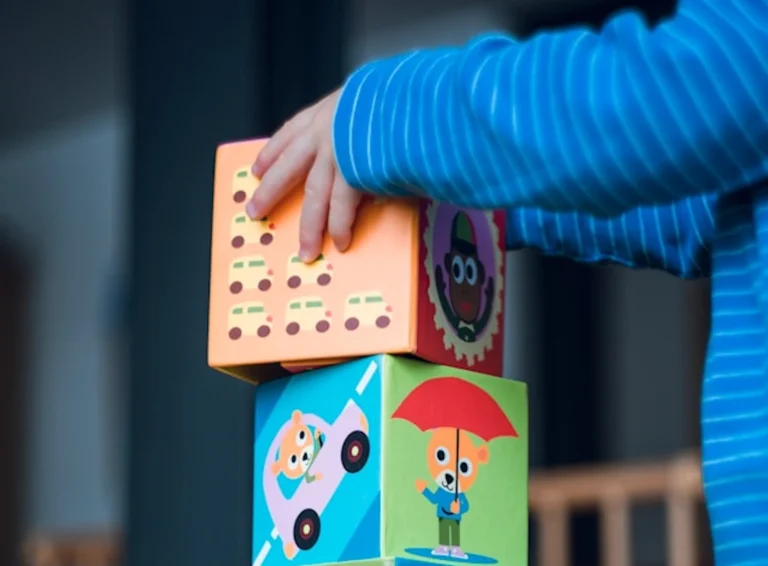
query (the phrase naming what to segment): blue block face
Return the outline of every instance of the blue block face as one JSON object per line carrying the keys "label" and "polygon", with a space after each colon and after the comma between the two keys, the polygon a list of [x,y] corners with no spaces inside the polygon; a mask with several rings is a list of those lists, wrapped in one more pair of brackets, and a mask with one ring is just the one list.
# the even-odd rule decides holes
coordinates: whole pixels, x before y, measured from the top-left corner
{"label": "blue block face", "polygon": [[302,565],[371,560],[381,557],[381,502],[380,493],[381,453],[382,357],[376,356],[297,375],[261,385],[257,389],[255,414],[256,430],[254,477],[253,566]]}

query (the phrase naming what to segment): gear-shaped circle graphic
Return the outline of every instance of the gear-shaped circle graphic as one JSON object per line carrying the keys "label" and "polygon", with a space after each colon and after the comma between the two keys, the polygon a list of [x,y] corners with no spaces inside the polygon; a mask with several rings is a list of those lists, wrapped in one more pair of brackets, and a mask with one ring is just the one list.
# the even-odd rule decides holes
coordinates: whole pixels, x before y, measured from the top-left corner
{"label": "gear-shaped circle graphic", "polygon": [[[458,362],[465,358],[468,367],[472,367],[475,363],[483,361],[487,352],[493,348],[493,341],[499,330],[499,323],[503,301],[504,286],[503,269],[503,251],[499,245],[500,234],[492,212],[469,211],[475,224],[479,218],[485,219],[485,226],[477,228],[489,232],[491,250],[483,250],[483,254],[492,254],[492,266],[488,266],[489,271],[488,275],[493,277],[493,294],[483,302],[491,299],[490,316],[485,327],[479,330],[473,341],[463,340],[445,312],[442,303],[435,272],[435,268],[441,264],[440,258],[435,256],[435,232],[441,207],[447,207],[459,213],[462,209],[445,204],[430,202],[425,207],[425,228],[423,232],[423,240],[426,251],[424,265],[428,280],[427,295],[435,309],[434,322],[437,329],[441,332],[445,349],[453,351]],[[487,279],[481,294],[485,296],[487,289]],[[442,295],[447,294],[443,288]],[[445,274],[446,279],[451,276]]]}

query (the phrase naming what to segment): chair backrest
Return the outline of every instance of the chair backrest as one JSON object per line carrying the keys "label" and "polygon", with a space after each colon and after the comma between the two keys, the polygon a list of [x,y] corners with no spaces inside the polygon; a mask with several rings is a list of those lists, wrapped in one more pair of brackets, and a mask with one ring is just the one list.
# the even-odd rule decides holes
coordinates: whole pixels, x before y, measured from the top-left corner
{"label": "chair backrest", "polygon": [[[577,467],[539,473],[532,476],[529,489],[530,509],[539,526],[538,549],[539,566],[569,566],[570,547],[569,520],[571,512],[598,508],[601,518],[601,538],[603,566],[631,566],[630,509],[635,504],[659,501],[665,502],[667,511],[668,566],[698,566],[697,509],[702,497],[700,467],[698,454],[684,454],[667,462],[646,464],[593,467]],[[40,534],[30,537],[23,546],[26,566],[119,566],[122,559],[122,538],[112,532],[77,535]]]}
{"label": "chair backrest", "polygon": [[531,513],[537,519],[538,533],[538,566],[569,566],[570,547],[569,520],[571,513],[587,509],[598,509],[600,517],[602,561],[604,566],[631,566],[631,535],[629,513],[633,504],[665,501],[667,513],[668,566],[697,566],[699,562],[697,538],[698,507],[702,497],[699,455],[694,453],[683,455],[662,463],[564,469],[534,474],[531,479],[529,495]]}

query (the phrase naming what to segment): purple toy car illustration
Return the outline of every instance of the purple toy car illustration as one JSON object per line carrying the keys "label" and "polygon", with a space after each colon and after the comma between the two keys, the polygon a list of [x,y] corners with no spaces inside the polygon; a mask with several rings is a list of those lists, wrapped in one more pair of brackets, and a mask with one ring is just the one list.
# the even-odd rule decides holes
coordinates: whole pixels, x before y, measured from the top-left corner
{"label": "purple toy car illustration", "polygon": [[[262,482],[266,504],[277,532],[283,543],[283,550],[288,559],[294,558],[298,550],[310,550],[317,542],[321,532],[321,515],[347,473],[355,474],[364,468],[370,453],[367,418],[358,405],[350,399],[332,426],[316,415],[294,411],[291,419],[282,426],[273,440],[267,453]],[[301,483],[290,498],[285,497],[277,480],[281,473]]]}

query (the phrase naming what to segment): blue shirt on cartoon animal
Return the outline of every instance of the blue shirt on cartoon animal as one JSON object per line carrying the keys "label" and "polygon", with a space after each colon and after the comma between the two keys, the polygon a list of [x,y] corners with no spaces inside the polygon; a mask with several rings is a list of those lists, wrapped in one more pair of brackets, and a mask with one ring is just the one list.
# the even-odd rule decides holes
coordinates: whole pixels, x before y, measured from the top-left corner
{"label": "blue shirt on cartoon animal", "polygon": [[[495,284],[493,276],[489,274],[479,255],[475,228],[469,214],[459,210],[453,218],[450,235],[450,247],[441,264],[435,265],[435,278],[440,305],[448,321],[463,342],[475,342],[488,324],[492,315]],[[449,274],[447,285],[447,294],[443,270]]]}
{"label": "blue shirt on cartoon animal", "polygon": [[438,544],[432,551],[432,555],[465,559],[469,556],[462,550],[460,536],[462,517],[471,509],[467,494],[475,483],[481,466],[487,463],[490,455],[488,446],[484,444],[476,445],[468,433],[448,427],[432,430],[427,450],[427,466],[436,487],[431,490],[428,482],[420,479],[416,481],[416,490],[435,506],[438,525]]}

